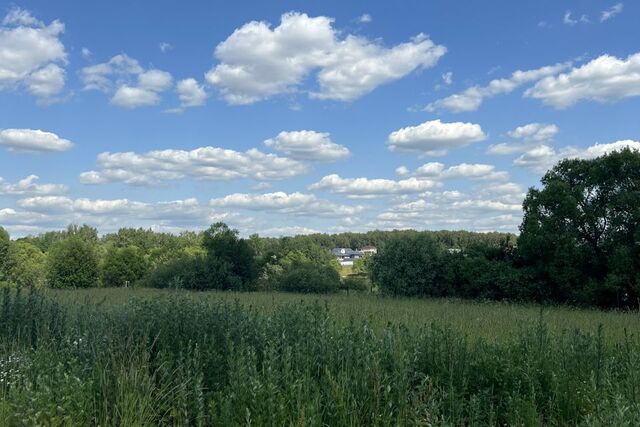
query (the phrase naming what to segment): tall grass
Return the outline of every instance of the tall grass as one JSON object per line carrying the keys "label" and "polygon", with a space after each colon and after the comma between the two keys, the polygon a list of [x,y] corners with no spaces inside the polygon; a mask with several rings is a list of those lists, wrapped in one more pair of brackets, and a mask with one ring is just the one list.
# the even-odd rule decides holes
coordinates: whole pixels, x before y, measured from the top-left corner
{"label": "tall grass", "polygon": [[539,313],[533,322],[522,323],[509,334],[492,338],[470,335],[448,323],[435,320],[410,327],[398,322],[375,328],[367,319],[344,320],[326,302],[283,302],[268,310],[219,298],[196,298],[191,294],[163,293],[111,303],[107,301],[82,305],[43,294],[5,291],[0,300],[0,425],[440,425],[640,425],[640,341],[633,331],[622,332],[620,339],[608,340],[606,329],[558,331],[550,327],[544,313]]}

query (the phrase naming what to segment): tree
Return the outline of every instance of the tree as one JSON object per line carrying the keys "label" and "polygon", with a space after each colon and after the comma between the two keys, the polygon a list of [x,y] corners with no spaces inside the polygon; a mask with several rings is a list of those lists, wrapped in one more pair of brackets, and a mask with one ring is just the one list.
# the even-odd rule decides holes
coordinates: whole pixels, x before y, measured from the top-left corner
{"label": "tree", "polygon": [[130,246],[123,248],[118,248],[111,246],[106,253],[101,268],[101,278],[104,286],[113,287],[131,285],[136,283],[143,278],[147,271],[147,263],[142,250],[135,246]]}
{"label": "tree", "polygon": [[0,284],[8,279],[8,264],[9,254],[11,243],[10,237],[8,233],[4,228],[0,226]]}
{"label": "tree", "polygon": [[32,287],[43,287],[46,281],[46,255],[36,246],[30,243],[23,241],[17,241],[10,248],[7,261],[9,281],[19,286]]}
{"label": "tree", "polygon": [[381,292],[396,295],[445,296],[451,294],[441,279],[441,250],[433,239],[424,233],[405,236],[397,237],[387,242],[382,251],[371,258],[369,269],[372,282],[380,287]]}
{"label": "tree", "polygon": [[208,275],[212,288],[223,289],[245,290],[253,287],[258,275],[253,249],[247,241],[238,237],[238,231],[230,229],[226,224],[219,222],[211,226],[203,235],[203,246],[207,253],[207,259]]}
{"label": "tree", "polygon": [[48,254],[47,265],[47,280],[50,287],[55,288],[83,288],[96,286],[98,279],[98,260],[94,247],[90,242],[75,235],[56,242],[52,245]]}
{"label": "tree", "polygon": [[549,297],[555,301],[612,306],[637,306],[640,289],[640,152],[626,149],[589,160],[572,159],[561,161],[542,178],[543,189],[530,189],[523,205],[524,216],[517,248],[524,264],[534,267],[540,277],[546,284]]}

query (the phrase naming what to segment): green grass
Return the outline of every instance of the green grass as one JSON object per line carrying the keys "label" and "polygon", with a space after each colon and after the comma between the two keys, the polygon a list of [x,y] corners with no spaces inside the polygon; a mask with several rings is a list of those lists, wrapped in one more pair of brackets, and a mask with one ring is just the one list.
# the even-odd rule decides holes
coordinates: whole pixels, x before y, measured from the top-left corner
{"label": "green grass", "polygon": [[0,426],[43,425],[275,425],[337,425],[530,425],[640,425],[640,348],[638,314],[458,301],[389,299],[366,295],[303,296],[286,294],[159,291],[140,289],[98,289],[39,293],[3,291],[0,300]]}
{"label": "green grass", "polygon": [[[555,333],[576,330],[594,333],[601,327],[608,340],[620,342],[625,337],[625,330],[630,333],[640,330],[640,316],[639,312],[603,311],[592,309],[582,309],[563,306],[542,307],[534,304],[511,304],[495,302],[478,302],[450,299],[393,298],[364,293],[313,295],[267,292],[255,292],[245,293],[220,291],[200,292],[178,291],[181,296],[198,301],[239,303],[268,314],[282,305],[319,302],[327,307],[334,318],[343,324],[352,321],[365,321],[377,331],[384,329],[388,324],[401,324],[413,330],[433,322],[451,327],[470,337],[480,337],[488,339],[501,339],[518,332],[522,327],[538,322],[541,315],[549,329]],[[149,299],[161,295],[172,295],[175,291],[140,288],[100,288],[84,290],[63,290],[49,291],[57,300],[79,304],[98,304],[115,305],[128,303],[131,298]]]}

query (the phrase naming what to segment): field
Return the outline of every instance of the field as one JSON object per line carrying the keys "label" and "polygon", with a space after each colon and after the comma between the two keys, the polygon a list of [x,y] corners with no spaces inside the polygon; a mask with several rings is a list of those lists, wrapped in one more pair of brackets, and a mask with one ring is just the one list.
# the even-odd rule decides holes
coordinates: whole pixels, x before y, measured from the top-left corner
{"label": "field", "polygon": [[295,294],[158,291],[143,289],[96,289],[84,291],[50,291],[39,293],[4,291],[0,301],[0,425],[484,425],[640,425],[640,317],[637,312],[617,312],[446,300],[393,299],[364,294],[313,296]]}

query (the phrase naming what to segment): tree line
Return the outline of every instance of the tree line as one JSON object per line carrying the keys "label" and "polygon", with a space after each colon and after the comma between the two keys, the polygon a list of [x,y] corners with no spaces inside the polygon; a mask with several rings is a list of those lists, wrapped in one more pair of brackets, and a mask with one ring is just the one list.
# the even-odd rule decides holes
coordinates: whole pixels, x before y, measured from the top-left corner
{"label": "tree line", "polygon": [[[638,307],[640,289],[640,153],[627,149],[590,160],[563,160],[543,176],[541,189],[530,188],[523,205],[524,215],[519,234],[400,230],[265,238],[253,235],[245,239],[221,222],[202,232],[184,232],[178,235],[142,229],[127,228],[99,237],[95,227],[70,225],[67,230],[49,232],[12,241],[6,231],[0,226],[0,284],[23,286],[60,288],[138,286],[165,288],[241,290],[277,290],[301,292],[329,292],[341,289],[373,289],[390,295],[452,297],[565,303],[606,307]],[[340,278],[340,267],[329,251],[335,247],[359,248],[366,245],[378,246],[378,255],[357,261],[350,276]]]}

